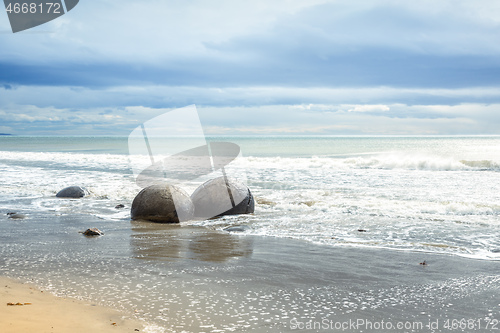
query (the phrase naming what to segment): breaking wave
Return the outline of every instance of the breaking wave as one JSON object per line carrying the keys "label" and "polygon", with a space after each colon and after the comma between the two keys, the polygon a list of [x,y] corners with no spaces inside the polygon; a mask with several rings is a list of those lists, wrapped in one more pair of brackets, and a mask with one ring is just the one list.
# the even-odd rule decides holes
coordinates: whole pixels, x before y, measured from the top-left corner
{"label": "breaking wave", "polygon": [[341,158],[329,157],[295,158],[267,157],[247,157],[248,168],[292,168],[296,169],[307,168],[357,169],[383,169],[390,170],[394,169],[409,170],[448,171],[500,171],[500,162],[489,160],[482,160],[478,161],[458,159],[448,157],[415,155],[380,154],[372,156],[362,156]]}

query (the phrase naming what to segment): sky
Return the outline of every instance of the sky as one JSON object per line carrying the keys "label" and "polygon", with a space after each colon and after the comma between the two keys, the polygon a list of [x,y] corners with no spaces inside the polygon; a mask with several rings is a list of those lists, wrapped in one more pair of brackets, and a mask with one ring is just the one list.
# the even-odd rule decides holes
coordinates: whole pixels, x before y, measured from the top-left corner
{"label": "sky", "polygon": [[6,11],[0,8],[0,133],[23,135],[127,135],[143,122],[173,109],[195,104],[206,135],[500,135],[500,2],[496,0],[442,0],[438,1],[364,0],[203,0],[111,0],[89,1],[82,0],[72,11],[48,23],[23,32],[12,33]]}

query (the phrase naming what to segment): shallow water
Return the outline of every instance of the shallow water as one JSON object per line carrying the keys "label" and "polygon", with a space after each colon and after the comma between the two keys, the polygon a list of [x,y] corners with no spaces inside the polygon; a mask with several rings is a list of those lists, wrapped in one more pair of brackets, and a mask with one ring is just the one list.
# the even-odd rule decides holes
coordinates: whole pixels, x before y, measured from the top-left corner
{"label": "shallow water", "polygon": [[[482,259],[500,260],[500,177],[500,137],[401,138],[212,138],[212,140],[232,140],[241,146],[243,155],[228,166],[225,172],[247,182],[259,203],[256,214],[239,221],[250,227],[245,234],[302,239],[313,243],[334,246],[376,247],[452,254]],[[61,214],[72,212],[88,214],[109,220],[128,218],[128,212],[113,210],[113,203],[130,203],[141,188],[136,185],[126,150],[126,138],[34,138],[0,137],[0,204],[6,210],[21,210],[29,215],[35,215],[42,211],[51,211]],[[69,185],[84,185],[92,192],[88,201],[82,202],[64,202],[52,197],[61,189]],[[204,181],[221,174],[215,173],[179,185],[191,194]],[[190,224],[201,226],[215,226],[221,229],[229,224],[225,221],[198,221]]]}

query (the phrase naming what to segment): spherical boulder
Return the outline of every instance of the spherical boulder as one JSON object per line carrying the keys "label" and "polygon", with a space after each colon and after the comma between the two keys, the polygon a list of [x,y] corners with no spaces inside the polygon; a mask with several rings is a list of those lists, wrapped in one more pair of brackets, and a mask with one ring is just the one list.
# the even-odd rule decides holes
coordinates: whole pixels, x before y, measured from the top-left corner
{"label": "spherical boulder", "polygon": [[78,186],[71,186],[63,189],[56,194],[56,197],[65,198],[80,198],[90,194],[89,193],[88,190],[82,187]]}
{"label": "spherical boulder", "polygon": [[164,185],[152,185],[147,187],[140,191],[133,201],[131,208],[131,218],[135,220],[147,220],[155,222],[168,223],[177,223],[192,219],[194,211],[194,207],[188,194],[183,190],[175,186],[163,184]]}
{"label": "spherical boulder", "polygon": [[208,181],[196,189],[191,196],[195,209],[194,216],[200,218],[210,218],[218,216],[229,215],[249,214],[254,212],[255,203],[253,196],[247,186],[235,179],[222,176]]}

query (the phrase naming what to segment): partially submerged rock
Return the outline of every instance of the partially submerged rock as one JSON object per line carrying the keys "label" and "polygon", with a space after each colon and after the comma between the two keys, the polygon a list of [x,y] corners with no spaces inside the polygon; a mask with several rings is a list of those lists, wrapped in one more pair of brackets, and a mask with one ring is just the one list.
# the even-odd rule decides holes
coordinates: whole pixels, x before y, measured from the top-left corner
{"label": "partially submerged rock", "polygon": [[56,197],[65,198],[81,198],[89,194],[88,190],[83,187],[77,186],[71,186],[63,189],[56,194]]}
{"label": "partially submerged rock", "polygon": [[161,185],[152,185],[147,187],[140,191],[138,195],[134,198],[131,209],[131,218],[135,220],[146,220],[163,223],[177,223],[192,219],[194,211],[194,206],[188,194],[183,190],[175,186],[163,184]]}
{"label": "partially submerged rock", "polygon": [[104,235],[104,233],[98,229],[96,228],[91,228],[81,233],[86,236],[99,236]]}
{"label": "partially submerged rock", "polygon": [[116,209],[120,209],[126,207],[122,204],[119,204],[115,206]]}
{"label": "partially submerged rock", "polygon": [[13,212],[9,212],[8,214],[7,212],[8,218],[13,219],[22,219],[26,218],[26,215]]}
{"label": "partially submerged rock", "polygon": [[239,225],[237,226],[233,226],[224,228],[223,230],[229,232],[244,232],[250,229],[250,227],[246,225]]}
{"label": "partially submerged rock", "polygon": [[204,218],[210,218],[218,216],[229,215],[248,214],[254,212],[255,203],[253,196],[247,186],[235,179],[226,177],[219,177],[206,182],[195,190],[191,197],[193,203],[195,208],[195,217]]}

